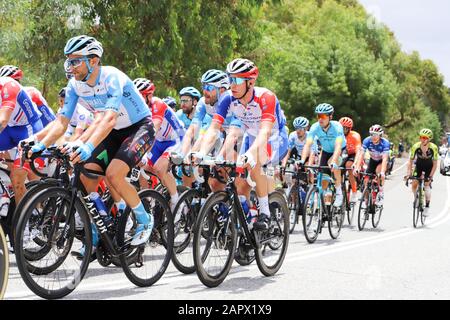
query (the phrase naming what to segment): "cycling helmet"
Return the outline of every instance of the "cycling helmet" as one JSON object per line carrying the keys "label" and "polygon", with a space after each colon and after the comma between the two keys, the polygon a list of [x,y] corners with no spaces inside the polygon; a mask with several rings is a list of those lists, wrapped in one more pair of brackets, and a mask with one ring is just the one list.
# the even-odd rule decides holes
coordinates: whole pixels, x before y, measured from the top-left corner
{"label": "cycling helmet", "polygon": [[419,135],[421,136],[425,136],[429,138],[430,139],[431,139],[433,138],[433,134],[432,130],[425,128],[421,130],[420,129]]}
{"label": "cycling helmet", "polygon": [[237,58],[239,59],[235,59],[228,64],[226,70],[227,74],[234,77],[241,78],[253,79],[257,79],[259,73],[258,69],[255,64],[251,61],[247,59]]}
{"label": "cycling helmet", "polygon": [[164,103],[165,103],[172,108],[175,109],[177,105],[176,100],[172,97],[170,96],[168,96],[162,99]]}
{"label": "cycling helmet", "polygon": [[78,36],[72,38],[68,40],[64,49],[64,54],[67,55],[73,54],[86,56],[91,55],[95,55],[102,58],[103,51],[102,44],[94,38],[86,35],[82,35]]}
{"label": "cycling helmet", "polygon": [[323,104],[320,104],[316,107],[315,112],[317,114],[327,114],[329,115],[334,113],[334,108],[332,105],[325,103],[321,103]]}
{"label": "cycling helmet", "polygon": [[351,118],[347,117],[344,117],[340,119],[339,122],[342,126],[348,128],[352,129],[353,127],[353,120]]}
{"label": "cycling helmet", "polygon": [[372,126],[371,126],[369,130],[369,133],[372,134],[377,134],[382,135],[384,133],[383,129],[380,125],[376,124]]}
{"label": "cycling helmet", "polygon": [[139,91],[142,95],[146,95],[153,94],[153,93],[155,90],[155,85],[149,80],[145,78],[138,78],[133,81],[133,82],[135,86]]}
{"label": "cycling helmet", "polygon": [[293,121],[293,125],[296,130],[300,129],[304,129],[305,128],[309,125],[309,120],[304,117],[298,117]]}
{"label": "cycling helmet", "polygon": [[179,92],[179,95],[182,96],[190,96],[193,98],[197,98],[195,99],[200,100],[201,96],[200,92],[195,88],[193,87],[184,87],[186,88],[182,88]]}
{"label": "cycling helmet", "polygon": [[10,65],[6,65],[0,68],[0,77],[10,77],[16,80],[21,80],[23,76],[23,74],[22,70],[15,66]]}
{"label": "cycling helmet", "polygon": [[211,69],[206,72],[205,72],[201,78],[201,83],[205,84],[209,84],[213,85],[218,88],[224,88],[228,90],[230,86],[228,75],[224,72],[220,70],[215,69]]}

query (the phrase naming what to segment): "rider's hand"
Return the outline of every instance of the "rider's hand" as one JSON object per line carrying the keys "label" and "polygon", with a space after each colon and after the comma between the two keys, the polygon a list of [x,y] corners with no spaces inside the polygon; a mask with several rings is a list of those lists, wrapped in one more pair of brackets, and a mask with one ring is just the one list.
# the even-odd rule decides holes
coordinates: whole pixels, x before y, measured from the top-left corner
{"label": "rider's hand", "polygon": [[31,149],[29,155],[30,157],[30,154],[40,152],[46,149],[46,146],[41,142],[39,142],[35,144]]}
{"label": "rider's hand", "polygon": [[205,154],[204,154],[201,152],[195,152],[193,153],[192,154],[192,163],[197,164],[198,164],[205,158]]}
{"label": "rider's hand", "polygon": [[148,160],[149,160],[147,156],[147,154],[145,154],[138,164],[138,167],[144,167],[148,165]]}
{"label": "rider's hand", "polygon": [[251,167],[252,170],[256,165],[257,163],[252,154],[248,152],[247,152],[240,157],[240,162],[244,164],[244,168],[247,164],[248,165]]}
{"label": "rider's hand", "polygon": [[332,162],[333,163],[330,163],[329,167],[331,168],[329,169],[336,170],[340,167],[334,162]]}
{"label": "rider's hand", "polygon": [[35,144],[37,143],[37,139],[36,135],[33,135],[29,137],[20,141],[18,145],[18,150],[19,152],[22,151],[22,146],[28,145],[31,144]]}
{"label": "rider's hand", "polygon": [[77,149],[84,144],[81,140],[77,140],[75,141],[67,142],[63,144],[60,148],[61,152],[65,154],[66,153],[72,153],[74,149],[75,150]]}
{"label": "rider's hand", "polygon": [[81,161],[85,161],[89,159],[91,156],[95,148],[92,143],[88,142],[88,143],[82,145],[72,154],[71,159],[71,160],[74,164]]}

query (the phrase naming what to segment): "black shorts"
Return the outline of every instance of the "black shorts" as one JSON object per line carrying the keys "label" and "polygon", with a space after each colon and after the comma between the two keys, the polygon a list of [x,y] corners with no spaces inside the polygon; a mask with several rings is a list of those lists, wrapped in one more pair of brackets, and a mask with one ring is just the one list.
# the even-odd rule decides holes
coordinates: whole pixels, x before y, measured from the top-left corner
{"label": "black shorts", "polygon": [[154,141],[155,133],[151,117],[146,117],[130,127],[118,130],[113,129],[110,133],[95,149],[91,157],[86,163],[93,163],[98,164],[106,173],[106,169],[113,159],[118,159],[123,161],[131,168],[135,167],[140,162],[142,158],[150,149]]}
{"label": "black shorts", "polygon": [[343,167],[345,167],[347,162],[352,161],[350,162],[354,162],[355,160],[355,158],[356,154],[351,154],[353,155],[347,155],[347,157],[343,159],[342,163]]}
{"label": "black shorts", "polygon": [[422,175],[422,171],[425,175],[425,179],[429,178],[433,165],[433,160],[417,160],[413,176],[415,177],[419,177]]}
{"label": "black shorts", "polygon": [[381,164],[383,160],[379,160],[377,161],[370,158],[367,168],[366,173],[371,174],[375,174],[376,172],[377,167]]}

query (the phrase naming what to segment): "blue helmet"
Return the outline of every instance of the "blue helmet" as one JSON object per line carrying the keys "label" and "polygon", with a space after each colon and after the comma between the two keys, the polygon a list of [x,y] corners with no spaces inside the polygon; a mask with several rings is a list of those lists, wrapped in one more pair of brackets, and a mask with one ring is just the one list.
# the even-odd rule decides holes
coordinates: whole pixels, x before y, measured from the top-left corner
{"label": "blue helmet", "polygon": [[176,100],[172,97],[170,96],[168,96],[162,99],[164,103],[165,103],[172,108],[175,109],[177,105]]}
{"label": "blue helmet", "polygon": [[86,56],[91,55],[96,55],[99,57],[101,57],[103,53],[103,49],[101,43],[94,38],[86,35],[77,36],[72,38],[68,40],[64,49],[64,54],[67,55],[73,54]]}
{"label": "blue helmet", "polygon": [[329,115],[334,113],[334,108],[332,105],[325,103],[321,103],[323,104],[320,104],[316,107],[315,112],[317,114],[327,114]]}
{"label": "blue helmet", "polygon": [[181,89],[179,93],[180,96],[190,96],[193,98],[197,98],[195,99],[200,100],[201,96],[200,92],[195,88],[193,87],[186,87],[182,89]]}
{"label": "blue helmet", "polygon": [[293,121],[293,125],[296,130],[300,129],[304,129],[308,127],[309,123],[308,119],[307,119],[304,117],[298,117]]}
{"label": "blue helmet", "polygon": [[228,90],[230,87],[229,78],[227,74],[223,71],[215,69],[211,69],[207,71],[202,75],[201,80],[202,84],[209,84],[213,85],[218,88],[224,88]]}

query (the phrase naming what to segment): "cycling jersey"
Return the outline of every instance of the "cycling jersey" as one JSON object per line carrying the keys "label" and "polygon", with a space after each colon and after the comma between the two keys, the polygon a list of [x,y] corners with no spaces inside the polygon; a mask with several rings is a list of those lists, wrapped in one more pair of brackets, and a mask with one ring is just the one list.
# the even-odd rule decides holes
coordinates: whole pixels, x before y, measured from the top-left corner
{"label": "cycling jersey", "polygon": [[55,115],[52,109],[49,107],[47,102],[40,91],[37,89],[33,87],[24,87],[24,88],[31,99],[33,103],[35,103],[38,109],[41,113],[42,114],[41,119],[40,117],[43,127],[46,127],[48,123],[49,123],[56,119]]}
{"label": "cycling jersey", "polygon": [[77,81],[73,77],[69,82],[66,91],[65,102],[61,114],[70,120],[75,111],[77,103],[79,103],[92,112],[101,111],[101,112],[111,110],[117,113],[117,121],[114,129],[118,130],[129,127],[145,118],[150,116],[150,111],[141,95],[128,76],[116,68],[109,66],[101,66],[99,74],[94,87],[89,86],[86,82]]}
{"label": "cycling jersey", "polygon": [[25,90],[18,82],[11,78],[7,77],[0,77],[0,108],[5,108],[13,110],[8,123],[9,127],[17,126],[32,125],[38,122],[40,123],[41,113],[35,104],[34,104]]}
{"label": "cycling jersey", "polygon": [[334,153],[335,147],[335,143],[338,141],[342,141],[342,148],[346,148],[346,142],[342,126],[339,122],[335,121],[330,121],[329,127],[327,131],[324,131],[319,122],[314,123],[311,127],[309,133],[308,131],[307,139],[313,141],[315,137],[320,143],[323,151],[330,153]]}
{"label": "cycling jersey", "polygon": [[[224,92],[219,98],[217,102],[212,106],[205,103],[204,96],[200,99],[197,105],[195,114],[192,123],[198,124],[202,123],[202,131],[205,131],[210,125],[214,116],[217,112],[220,101],[229,94]],[[232,126],[242,128],[241,122],[229,112],[228,112],[222,125],[225,131],[228,131],[229,127]]]}
{"label": "cycling jersey", "polygon": [[159,98],[153,97],[151,103],[151,109],[152,117],[154,120],[158,119],[161,123],[160,130],[156,133],[155,138],[158,141],[180,141],[184,138],[185,131],[184,127],[182,123],[177,117],[175,111],[167,105]]}
{"label": "cycling jersey", "polygon": [[412,146],[410,153],[410,159],[412,160],[416,158],[418,159],[416,160],[438,160],[439,158],[439,153],[438,148],[435,144],[430,142],[427,151],[424,153],[421,147],[421,142],[418,142]]}
{"label": "cycling jersey", "polygon": [[378,144],[374,144],[371,137],[367,137],[363,142],[363,150],[364,152],[368,151],[371,159],[378,161],[382,160],[383,156],[389,154],[390,147],[390,143],[387,139],[383,138],[381,138]]}
{"label": "cycling jersey", "polygon": [[82,129],[83,130],[84,130],[93,123],[94,119],[94,115],[88,110],[80,104],[77,104],[75,111],[72,117],[69,122],[69,125],[65,133],[65,137],[69,137],[73,135],[77,127]]}
{"label": "cycling jersey", "polygon": [[225,122],[229,113],[242,123],[242,128],[246,134],[255,137],[257,136],[260,128],[261,122],[265,121],[273,123],[272,136],[277,135],[281,132],[288,134],[285,129],[286,119],[275,94],[265,88],[255,87],[251,101],[245,106],[242,105],[240,101],[232,96],[231,91],[227,91],[220,99],[216,114],[214,115],[213,120],[224,126]]}
{"label": "cycling jersey", "polygon": [[[187,114],[184,113],[181,109],[176,112],[176,114],[177,118],[182,122],[186,130],[190,127],[191,124],[193,119],[190,119]],[[211,123],[213,117],[208,114],[207,113],[203,119],[202,126],[200,131],[205,132],[208,128]]]}
{"label": "cycling jersey", "polygon": [[[301,156],[305,143],[306,145],[308,131],[305,134],[305,138],[303,141],[298,138],[298,135],[296,131],[293,132],[289,134],[288,145],[289,150],[293,150],[295,148],[297,152],[297,154]],[[315,140],[311,147],[311,151],[315,154],[319,153],[318,152],[318,148],[317,143]]]}
{"label": "cycling jersey", "polygon": [[346,148],[348,156],[355,155],[358,150],[360,149],[361,145],[361,139],[360,134],[354,131],[350,131],[346,137]]}

